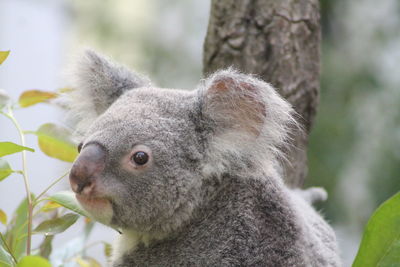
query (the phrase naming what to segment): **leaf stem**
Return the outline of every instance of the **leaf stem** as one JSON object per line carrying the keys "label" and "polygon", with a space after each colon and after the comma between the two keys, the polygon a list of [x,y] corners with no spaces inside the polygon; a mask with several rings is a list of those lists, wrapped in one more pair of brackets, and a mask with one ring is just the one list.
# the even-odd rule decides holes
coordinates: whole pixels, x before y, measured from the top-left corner
{"label": "leaf stem", "polygon": [[[31,247],[31,242],[32,220],[32,214],[33,210],[32,199],[30,189],[29,181],[27,173],[26,153],[25,149],[23,152],[22,150],[22,174],[23,176],[28,203],[28,231],[27,244],[26,251],[27,255],[30,255]],[[14,116],[11,108],[9,108],[7,113],[2,113],[11,120],[16,128],[19,134],[21,143],[22,146],[26,146],[25,143],[25,138],[22,130],[18,122],[15,118]]]}
{"label": "leaf stem", "polygon": [[36,197],[34,204],[35,205],[37,204],[42,196],[47,193],[48,190],[50,189],[56,184],[62,180],[65,176],[69,174],[69,171],[68,171],[61,176],[55,180],[42,192]]}
{"label": "leaf stem", "polygon": [[22,132],[25,134],[35,134],[36,132],[37,131],[32,131],[26,130]]}
{"label": "leaf stem", "polygon": [[6,249],[9,253],[16,264],[18,263],[16,259],[8,245],[2,233],[0,231],[0,235],[2,242],[3,242]]}
{"label": "leaf stem", "polygon": [[[28,220],[27,220],[17,229],[16,233],[20,233],[23,228],[28,224]],[[33,212],[32,218],[35,218],[37,214],[41,211],[39,210],[37,210],[34,214]],[[26,236],[25,234],[24,238]]]}

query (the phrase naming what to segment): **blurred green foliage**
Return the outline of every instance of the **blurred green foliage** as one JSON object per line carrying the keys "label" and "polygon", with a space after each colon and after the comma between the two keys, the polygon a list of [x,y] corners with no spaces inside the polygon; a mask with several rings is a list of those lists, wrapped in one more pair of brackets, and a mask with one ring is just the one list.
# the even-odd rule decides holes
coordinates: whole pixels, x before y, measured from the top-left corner
{"label": "blurred green foliage", "polygon": [[132,1],[124,0],[105,0],[101,2],[90,0],[83,1],[75,0],[72,8],[76,24],[79,41],[113,56],[116,60],[152,77],[154,83],[161,87],[174,88],[193,88],[201,76],[201,53],[203,40],[206,32],[209,6],[209,1],[187,1],[181,0],[167,1],[153,0],[149,1],[143,0]]}
{"label": "blurred green foliage", "polygon": [[[26,198],[19,204],[14,212],[9,216],[0,208],[0,222],[6,227],[0,231],[0,266],[14,266],[21,267],[25,266],[46,267],[51,267],[49,260],[52,253],[52,243],[54,236],[63,232],[76,223],[80,215],[87,216],[81,208],[72,192],[59,192],[51,196],[45,197],[50,189],[67,175],[69,171],[52,182],[36,197],[31,190],[28,175],[26,155],[26,151],[35,152],[32,148],[26,146],[25,134],[33,134],[37,135],[40,150],[50,157],[69,162],[73,162],[78,153],[76,144],[72,141],[70,129],[50,123],[43,124],[38,131],[23,131],[14,114],[14,109],[25,108],[42,103],[46,103],[60,95],[56,92],[49,92],[38,90],[32,90],[24,91],[20,96],[18,102],[11,99],[5,91],[1,90],[0,115],[8,118],[19,134],[21,145],[8,141],[0,142],[0,183],[10,176],[22,175],[26,193]],[[93,223],[90,219],[86,219],[83,237],[78,245],[75,238],[66,244],[73,242],[75,250],[71,250],[67,247],[57,248],[58,257],[53,257],[52,261],[60,261],[62,266],[76,262],[80,266],[101,266],[94,259],[85,256],[87,248],[86,241],[93,227]],[[10,154],[21,154],[21,170],[13,170],[7,160]],[[38,247],[32,248],[32,235],[43,236],[42,241]],[[0,65],[4,62],[10,52],[0,51]],[[67,209],[71,210],[76,213],[66,213]],[[13,192],[18,192],[18,188],[13,188]],[[100,242],[109,247],[108,243]]]}
{"label": "blurred green foliage", "polygon": [[[400,44],[393,26],[400,27],[400,21],[392,19],[397,9],[392,9],[389,2],[399,10],[398,1],[385,1],[386,6],[376,14],[373,4],[366,0],[362,9],[361,4],[352,6],[349,1],[329,1],[321,0],[321,6],[323,39],[322,46],[322,63],[320,104],[315,124],[310,136],[309,155],[309,176],[306,184],[324,186],[330,194],[330,201],[319,206],[333,222],[344,224],[351,223],[361,230],[374,209],[387,198],[400,190],[400,152],[399,148],[400,124],[400,107],[394,103],[400,103],[400,94],[396,92],[400,86],[400,81],[391,79],[398,74],[387,68],[385,56],[391,57],[391,44]],[[366,210],[354,210],[354,207],[363,206],[362,200]],[[353,198],[348,193],[366,195]],[[351,199],[355,199],[361,203],[349,204]],[[360,179],[353,178],[360,174]],[[382,74],[388,75],[386,79]]]}

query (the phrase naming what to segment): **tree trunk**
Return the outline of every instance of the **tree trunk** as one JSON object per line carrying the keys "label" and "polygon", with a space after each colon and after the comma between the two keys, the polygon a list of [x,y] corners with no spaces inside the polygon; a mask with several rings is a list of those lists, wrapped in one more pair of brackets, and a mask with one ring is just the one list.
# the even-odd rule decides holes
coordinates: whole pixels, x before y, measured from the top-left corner
{"label": "tree trunk", "polygon": [[319,86],[319,71],[320,67],[319,58],[320,33],[319,12],[319,0],[212,0],[208,30],[204,46],[203,71],[206,76],[218,69],[232,66],[246,73],[252,73],[272,84],[293,106],[299,115],[299,120],[304,128],[304,134],[294,135],[293,146],[288,152],[288,160],[284,165],[284,171],[285,180],[289,186],[296,187],[302,186],[307,174],[307,152],[308,134],[311,128],[318,104]]}

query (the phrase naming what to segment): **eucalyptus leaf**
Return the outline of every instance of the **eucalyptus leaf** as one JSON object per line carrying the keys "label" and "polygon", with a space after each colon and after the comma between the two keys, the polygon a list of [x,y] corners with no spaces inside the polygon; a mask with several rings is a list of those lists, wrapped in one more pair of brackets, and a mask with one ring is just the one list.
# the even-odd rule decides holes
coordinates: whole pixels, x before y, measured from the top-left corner
{"label": "eucalyptus leaf", "polygon": [[85,246],[86,244],[85,239],[82,235],[78,235],[78,236],[63,243],[58,245],[59,246],[54,247],[53,251],[50,257],[51,262],[55,266],[67,266],[69,267],[76,266],[76,264],[72,264],[68,263],[65,262],[66,259],[72,259],[78,255],[81,255],[83,250],[85,250]]}
{"label": "eucalyptus leaf", "polygon": [[75,197],[74,193],[70,191],[61,191],[49,197],[48,199],[57,203],[68,209],[77,213],[83,216],[84,216],[88,217],[88,214],[83,209],[78,202]]}
{"label": "eucalyptus leaf", "polygon": [[84,233],[84,238],[87,240],[92,232],[95,224],[95,222],[88,217],[86,217],[85,220]]}
{"label": "eucalyptus leaf", "polygon": [[[26,197],[19,205],[16,210],[13,214],[13,218],[11,220],[8,224],[8,230],[5,234],[5,239],[9,241],[9,246],[12,250],[13,254],[17,259],[25,253],[26,249],[27,218],[28,208],[27,206],[28,202]],[[32,193],[30,198],[34,199],[34,195]]]}
{"label": "eucalyptus leaf", "polygon": [[58,218],[47,220],[39,224],[33,231],[34,234],[39,234],[52,235],[57,234],[63,232],[76,222],[79,217],[79,215],[70,213],[62,216]]}
{"label": "eucalyptus leaf", "polygon": [[51,267],[51,265],[48,260],[40,256],[25,256],[18,262],[17,267]]}
{"label": "eucalyptus leaf", "polygon": [[0,208],[0,222],[5,225],[7,224],[7,217],[6,213],[2,210]]}
{"label": "eucalyptus leaf", "polygon": [[8,163],[8,162],[1,158],[0,159],[0,181],[4,180],[6,178],[13,173],[13,171]]}
{"label": "eucalyptus leaf", "polygon": [[389,249],[378,263],[377,267],[386,267],[399,266],[400,264],[400,238],[396,238],[398,239],[391,245]]}
{"label": "eucalyptus leaf", "polygon": [[63,161],[72,162],[74,161],[78,154],[77,148],[75,143],[70,139],[71,135],[70,131],[65,128],[51,123],[48,123],[41,126],[34,134],[38,136],[38,141],[40,149],[47,155],[51,157],[56,158]]}
{"label": "eucalyptus leaf", "polygon": [[112,254],[112,248],[111,244],[107,243],[108,242],[103,242],[104,246],[104,254],[107,258],[111,258]]}
{"label": "eucalyptus leaf", "polygon": [[54,238],[54,235],[48,235],[50,236],[45,236],[45,237],[39,248],[39,252],[40,256],[44,257],[45,258],[49,258],[50,255],[52,251],[52,242]]}
{"label": "eucalyptus leaf", "polygon": [[374,213],[367,224],[357,256],[352,266],[354,267],[375,266],[383,267],[394,266],[400,266],[400,192],[394,196],[382,204]]}
{"label": "eucalyptus leaf", "polygon": [[38,103],[46,102],[51,99],[58,97],[58,93],[44,91],[38,90],[30,90],[23,92],[20,96],[18,102],[21,107],[28,107],[34,105]]}
{"label": "eucalyptus leaf", "polygon": [[13,260],[11,255],[6,250],[3,246],[4,245],[0,245],[0,266],[13,266]]}
{"label": "eucalyptus leaf", "polygon": [[67,87],[63,87],[65,88],[60,88],[56,91],[59,93],[70,93],[74,91],[74,89]]}
{"label": "eucalyptus leaf", "polygon": [[0,65],[6,60],[10,53],[10,51],[0,51]]}
{"label": "eucalyptus leaf", "polygon": [[79,257],[75,259],[77,260],[76,261],[80,267],[101,267],[100,263],[96,260],[95,259],[90,257],[86,257],[85,259]]}
{"label": "eucalyptus leaf", "polygon": [[32,152],[34,152],[34,149],[16,144],[12,142],[0,142],[0,157],[2,157],[6,155],[17,153],[26,150]]}
{"label": "eucalyptus leaf", "polygon": [[44,212],[49,212],[54,210],[60,207],[62,207],[61,205],[53,201],[49,201],[39,209]]}
{"label": "eucalyptus leaf", "polygon": [[0,109],[1,109],[5,106],[6,106],[10,99],[10,98],[6,91],[1,89],[0,90]]}

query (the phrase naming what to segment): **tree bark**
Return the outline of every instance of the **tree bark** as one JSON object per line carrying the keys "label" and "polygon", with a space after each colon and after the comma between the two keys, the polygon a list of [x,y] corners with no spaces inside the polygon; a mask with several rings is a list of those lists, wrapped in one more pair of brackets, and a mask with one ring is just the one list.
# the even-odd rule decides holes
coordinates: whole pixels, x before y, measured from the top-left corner
{"label": "tree bark", "polygon": [[296,134],[293,138],[293,146],[287,153],[288,161],[284,163],[284,174],[286,183],[292,187],[302,187],[307,173],[307,151],[308,135],[314,120],[319,97],[320,43],[319,0],[212,0],[208,30],[204,45],[203,70],[205,76],[219,69],[231,66],[245,73],[252,73],[272,84],[293,106],[299,115],[299,121],[304,129],[304,134]]}

